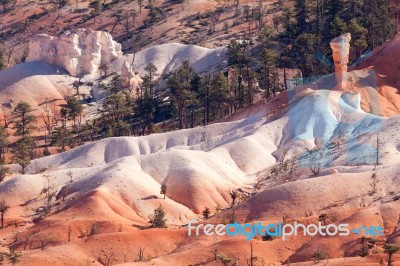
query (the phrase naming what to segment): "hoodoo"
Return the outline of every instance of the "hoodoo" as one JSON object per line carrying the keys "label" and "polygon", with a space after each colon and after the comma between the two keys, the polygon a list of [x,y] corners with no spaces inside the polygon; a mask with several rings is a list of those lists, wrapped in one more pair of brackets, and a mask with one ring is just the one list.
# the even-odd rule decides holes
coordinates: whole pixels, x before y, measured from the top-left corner
{"label": "hoodoo", "polygon": [[122,55],[121,45],[113,40],[112,36],[108,33],[103,31],[94,31],[90,29],[77,29],[65,32],[59,38],[45,34],[39,34],[33,37],[29,43],[29,61],[41,61],[61,67],[68,71],[73,76],[79,76],[87,74],[92,74],[98,71],[100,66],[108,64]]}

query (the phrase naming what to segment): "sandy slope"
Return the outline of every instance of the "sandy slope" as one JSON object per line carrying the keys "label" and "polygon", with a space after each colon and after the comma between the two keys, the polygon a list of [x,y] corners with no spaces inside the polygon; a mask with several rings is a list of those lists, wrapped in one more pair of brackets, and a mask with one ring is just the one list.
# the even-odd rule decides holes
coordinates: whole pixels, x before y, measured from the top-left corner
{"label": "sandy slope", "polygon": [[72,83],[74,79],[67,76],[65,71],[60,68],[40,62],[30,62],[17,65],[15,67],[0,71],[0,95],[1,103],[8,103],[10,99],[15,103],[21,101],[25,101],[35,106],[42,105],[46,96],[49,100],[58,99],[63,100],[68,93],[70,93]]}
{"label": "sandy slope", "polygon": [[380,88],[379,92],[385,99],[385,106],[389,107],[392,110],[385,110],[387,111],[382,113],[385,115],[392,115],[399,112],[400,108],[399,104],[400,96],[398,88],[400,87],[399,72],[400,67],[399,64],[398,56],[400,49],[400,36],[397,36],[396,38],[387,42],[380,47],[374,50],[371,56],[358,65],[355,69],[360,69],[371,68],[379,74],[378,79]]}

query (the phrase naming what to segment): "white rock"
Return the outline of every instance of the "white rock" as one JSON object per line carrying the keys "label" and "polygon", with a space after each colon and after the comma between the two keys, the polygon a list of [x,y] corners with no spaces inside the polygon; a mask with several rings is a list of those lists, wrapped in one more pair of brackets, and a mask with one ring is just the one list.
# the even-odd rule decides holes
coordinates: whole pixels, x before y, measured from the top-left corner
{"label": "white rock", "polygon": [[121,78],[122,86],[126,88],[132,87],[130,88],[135,89],[142,83],[142,80],[139,75],[136,75],[134,71],[128,61],[126,61],[122,64],[121,71]]}
{"label": "white rock", "polygon": [[92,74],[96,73],[101,65],[108,64],[122,55],[121,45],[113,40],[112,36],[108,33],[103,31],[94,31],[90,29],[76,29],[63,33],[59,38],[43,34],[39,34],[33,37],[29,43],[29,61],[42,61],[62,67],[66,70],[73,76],[81,76],[87,74]]}

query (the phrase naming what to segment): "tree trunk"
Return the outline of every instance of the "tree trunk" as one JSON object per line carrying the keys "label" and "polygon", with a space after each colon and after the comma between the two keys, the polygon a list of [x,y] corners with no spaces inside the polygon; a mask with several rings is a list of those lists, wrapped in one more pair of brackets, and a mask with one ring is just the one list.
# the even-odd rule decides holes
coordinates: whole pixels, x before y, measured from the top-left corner
{"label": "tree trunk", "polygon": [[113,32],[115,28],[119,22],[120,21],[116,21],[111,30],[110,33],[114,33]]}
{"label": "tree trunk", "polygon": [[284,76],[284,86],[286,92],[287,90],[287,78],[286,69],[284,66],[283,70]]}
{"label": "tree trunk", "polygon": [[269,99],[270,95],[270,82],[269,78],[270,74],[269,75],[269,70],[266,66],[265,71],[265,76],[266,80],[265,78],[266,85],[267,99]]}
{"label": "tree trunk", "polygon": [[390,253],[388,255],[388,266],[392,266],[392,255],[394,254]]}
{"label": "tree trunk", "polygon": [[210,120],[209,121],[209,117],[210,109],[209,111],[210,106],[209,99],[209,86],[207,86],[206,93],[206,123],[208,124]]}
{"label": "tree trunk", "polygon": [[178,108],[178,113],[179,125],[179,129],[183,129],[183,107],[180,105]]}

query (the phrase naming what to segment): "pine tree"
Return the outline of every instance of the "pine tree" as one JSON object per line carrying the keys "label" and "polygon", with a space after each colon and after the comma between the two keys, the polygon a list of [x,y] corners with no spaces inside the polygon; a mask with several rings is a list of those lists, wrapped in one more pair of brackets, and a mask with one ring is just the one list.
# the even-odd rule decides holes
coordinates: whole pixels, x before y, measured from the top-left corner
{"label": "pine tree", "polygon": [[262,72],[262,76],[261,80],[263,85],[263,89],[266,91],[266,95],[267,99],[270,97],[270,93],[272,88],[271,79],[272,70],[277,67],[278,54],[276,50],[277,41],[276,40],[276,35],[273,30],[269,28],[265,28],[258,36],[258,40],[262,48],[259,57],[259,62],[261,65]]}
{"label": "pine tree", "polygon": [[351,34],[352,39],[351,40],[351,46],[356,48],[357,54],[357,58],[360,57],[362,51],[368,47],[368,42],[367,44],[366,36],[368,32],[368,30],[360,24],[356,18],[355,18],[350,21],[347,29]]}
{"label": "pine tree", "polygon": [[5,213],[9,210],[10,206],[3,200],[1,201],[0,202],[0,212],[1,228],[5,227],[4,226],[4,221]]}
{"label": "pine tree", "polygon": [[157,106],[157,102],[150,94],[150,92],[145,92],[144,95],[137,98],[135,102],[134,113],[134,117],[137,122],[137,123],[141,129],[141,135],[144,135],[146,131],[151,124],[153,122]]}
{"label": "pine tree", "polygon": [[387,244],[383,247],[385,248],[385,253],[389,254],[388,255],[388,266],[393,266],[393,255],[400,252],[400,245],[392,244]]}
{"label": "pine tree", "polygon": [[7,59],[5,46],[4,44],[0,42],[0,71],[6,68],[7,66],[7,62],[6,57]]}
{"label": "pine tree", "polygon": [[156,228],[165,228],[166,226],[166,221],[165,216],[166,214],[162,206],[160,205],[159,207],[154,210],[154,213],[150,218],[151,227]]}
{"label": "pine tree", "polygon": [[83,107],[81,102],[75,97],[70,97],[67,102],[66,107],[65,107],[69,118],[72,119],[74,126],[76,123],[76,119],[79,118],[78,121],[79,125],[81,120],[81,115],[83,111]]}
{"label": "pine tree", "polygon": [[336,16],[332,21],[330,25],[330,35],[333,37],[339,36],[347,31],[347,26],[345,22],[338,16]]}
{"label": "pine tree", "polygon": [[9,135],[5,127],[1,126],[0,127],[0,162],[4,162],[5,160],[5,153],[9,143],[8,139]]}
{"label": "pine tree", "polygon": [[302,70],[303,76],[308,77],[316,74],[314,67],[316,65],[316,61],[315,57],[316,51],[317,36],[315,34],[307,33],[303,33],[298,36],[295,40],[292,51],[294,52],[293,54],[296,60],[297,66]]}
{"label": "pine tree", "polygon": [[109,94],[116,94],[123,91],[123,87],[121,83],[120,75],[114,75],[110,82],[107,84],[100,83],[98,87]]}
{"label": "pine tree", "polygon": [[210,213],[211,213],[209,208],[207,206],[203,211],[202,213],[203,219],[208,219],[210,215]]}
{"label": "pine tree", "polygon": [[111,95],[104,100],[100,109],[99,110],[101,116],[99,119],[100,127],[104,129],[106,137],[119,136],[124,136],[130,134],[129,126],[127,122],[132,112],[132,107],[131,98],[126,94],[119,93]]}
{"label": "pine tree", "polygon": [[161,185],[160,194],[164,195],[164,200],[166,195],[167,190],[167,186],[164,184]]}
{"label": "pine tree", "polygon": [[235,104],[234,108],[243,108],[246,102],[245,94],[245,89],[243,85],[244,74],[244,69],[249,69],[252,59],[250,52],[250,48],[252,44],[251,40],[246,39],[244,40],[231,40],[230,44],[227,46],[228,50],[228,64],[235,68],[235,74],[234,76],[236,80],[236,84],[230,84],[233,86],[235,98]]}
{"label": "pine tree", "polygon": [[196,93],[191,89],[191,85],[192,79],[196,76],[193,68],[188,60],[182,62],[181,67],[175,71],[169,76],[168,80],[168,84],[170,91],[170,95],[173,101],[172,101],[177,110],[178,120],[178,125],[181,130],[184,125],[184,120],[187,106],[194,101],[196,97]]}
{"label": "pine tree", "polygon": [[55,129],[55,130],[53,133],[53,139],[52,144],[58,147],[58,152],[64,152],[66,149],[66,147],[71,145],[71,140],[73,137],[71,133],[65,125],[63,125],[61,126]]}
{"label": "pine tree", "polygon": [[310,24],[309,25],[308,20],[310,16],[309,0],[295,0],[294,3],[295,12],[296,24],[296,29],[297,35],[298,35],[304,32],[308,32]]}
{"label": "pine tree", "polygon": [[209,96],[211,104],[210,104],[212,108],[211,108],[213,120],[221,118],[225,115],[227,110],[226,108],[229,104],[230,96],[230,92],[227,79],[223,73],[224,72],[219,72],[218,74],[214,76],[211,82],[211,91]]}
{"label": "pine tree", "polygon": [[367,40],[370,47],[374,48],[384,43],[389,38],[394,35],[394,21],[390,13],[388,4],[386,0],[365,0],[364,7],[364,17],[365,15],[364,24],[368,31]]}
{"label": "pine tree", "polygon": [[33,112],[31,107],[28,103],[24,102],[19,102],[12,113],[14,126],[15,130],[15,134],[14,135],[23,137],[28,135],[35,127],[32,124],[36,121],[36,117],[33,115],[29,113]]}
{"label": "pine tree", "polygon": [[145,71],[147,72],[143,78],[142,88],[146,89],[145,90],[144,93],[149,93],[150,96],[154,95],[153,94],[153,88],[157,85],[157,81],[155,79],[156,76],[158,76],[157,70],[158,71],[157,67],[152,63],[150,63],[145,67]]}
{"label": "pine tree", "polygon": [[94,3],[94,8],[93,15],[94,23],[96,23],[96,16],[100,14],[102,12],[103,6],[102,1],[100,0],[95,0]]}
{"label": "pine tree", "polygon": [[2,161],[0,161],[0,182],[1,182],[5,179],[6,175],[9,171],[9,168],[5,166],[4,167],[4,162]]}
{"label": "pine tree", "polygon": [[294,14],[293,8],[285,7],[282,12],[282,14],[280,18],[284,31],[280,34],[280,42],[286,46],[291,45],[294,38],[295,38],[296,32],[296,22],[293,20]]}
{"label": "pine tree", "polygon": [[30,164],[31,160],[33,160],[36,156],[35,150],[36,146],[34,139],[30,136],[24,136],[19,140],[17,141],[15,146],[13,150],[15,162],[21,166],[21,173],[24,174],[28,165]]}

